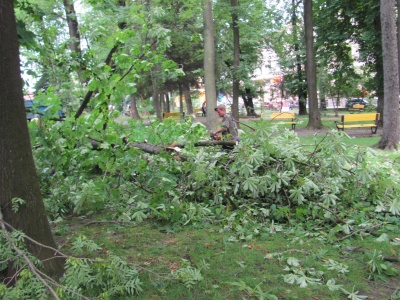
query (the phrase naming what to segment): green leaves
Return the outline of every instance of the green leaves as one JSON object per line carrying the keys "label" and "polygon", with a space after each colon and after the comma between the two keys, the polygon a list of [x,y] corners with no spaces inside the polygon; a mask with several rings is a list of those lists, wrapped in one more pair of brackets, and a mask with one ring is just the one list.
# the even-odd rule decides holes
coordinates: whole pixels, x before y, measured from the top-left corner
{"label": "green leaves", "polygon": [[[200,269],[192,267],[189,261],[182,259],[184,266],[174,271],[172,271],[172,275],[177,279],[181,280],[185,286],[189,289],[190,289],[204,279],[201,273],[201,267]],[[203,268],[207,266],[206,264],[203,264]]]}
{"label": "green leaves", "polygon": [[258,178],[250,177],[246,179],[243,184],[243,188],[246,192],[247,190],[253,193],[257,193],[257,186],[259,182],[259,180]]}
{"label": "green leaves", "polygon": [[251,297],[254,297],[260,300],[277,300],[280,299],[276,296],[267,292],[264,292],[261,287],[263,283],[264,282],[261,282],[254,287],[251,286],[247,284],[242,280],[235,282],[228,282],[228,284],[232,286],[231,291],[235,291],[237,290],[245,292]]}
{"label": "green leaves", "polygon": [[17,213],[21,205],[25,205],[26,203],[26,201],[20,198],[13,198],[11,201],[12,204],[12,208],[13,212]]}

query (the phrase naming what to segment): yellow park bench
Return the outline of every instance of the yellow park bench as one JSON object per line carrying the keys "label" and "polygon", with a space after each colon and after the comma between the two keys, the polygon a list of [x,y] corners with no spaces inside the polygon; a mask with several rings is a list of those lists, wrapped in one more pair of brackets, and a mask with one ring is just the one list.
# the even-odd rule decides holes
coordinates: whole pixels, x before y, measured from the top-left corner
{"label": "yellow park bench", "polygon": [[168,119],[179,120],[184,118],[185,114],[183,111],[183,113],[177,112],[164,112],[163,115],[163,119]]}
{"label": "yellow park bench", "polygon": [[356,111],[358,111],[360,113],[363,111],[365,106],[362,104],[354,104],[352,108],[349,109],[349,110],[351,114],[355,112]]}
{"label": "yellow park bench", "polygon": [[197,117],[203,116],[203,112],[201,108],[197,108],[195,109],[194,109],[193,113],[197,116],[199,116]]}
{"label": "yellow park bench", "polygon": [[295,113],[293,112],[278,112],[276,113],[272,113],[269,120],[272,121],[283,121],[284,124],[289,124],[293,130],[295,130],[296,124],[295,117]]}
{"label": "yellow park bench", "polygon": [[340,130],[344,131],[344,129],[359,128],[371,128],[371,131],[374,135],[377,131],[378,126],[378,122],[380,118],[380,114],[378,113],[368,113],[370,114],[348,115],[341,115],[340,118],[340,123],[339,121],[335,121],[337,129]]}

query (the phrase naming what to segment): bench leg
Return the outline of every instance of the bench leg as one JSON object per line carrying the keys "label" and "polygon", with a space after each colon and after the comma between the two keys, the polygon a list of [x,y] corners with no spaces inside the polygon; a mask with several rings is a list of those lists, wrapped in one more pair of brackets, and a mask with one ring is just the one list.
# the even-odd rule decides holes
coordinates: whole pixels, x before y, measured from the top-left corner
{"label": "bench leg", "polygon": [[344,131],[344,128],[340,128],[337,126],[338,131]]}
{"label": "bench leg", "polygon": [[371,127],[371,130],[372,134],[376,134],[378,127]]}

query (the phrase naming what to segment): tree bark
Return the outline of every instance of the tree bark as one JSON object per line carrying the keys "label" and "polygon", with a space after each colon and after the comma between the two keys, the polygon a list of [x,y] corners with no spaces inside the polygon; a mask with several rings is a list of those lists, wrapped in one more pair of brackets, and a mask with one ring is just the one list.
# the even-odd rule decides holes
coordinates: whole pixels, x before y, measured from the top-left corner
{"label": "tree bark", "polygon": [[396,23],[394,11],[395,9],[395,0],[381,0],[380,8],[381,8],[382,39],[384,75],[384,120],[382,137],[377,146],[382,149],[397,149],[397,145],[400,139],[399,105],[399,82],[398,55],[396,29]]}
{"label": "tree bark", "polygon": [[[182,148],[186,146],[183,144],[177,144],[175,143],[171,146],[165,147],[158,145],[150,144],[143,142],[142,143],[138,143],[130,144],[130,147],[132,147],[140,149],[145,152],[151,154],[158,154],[163,151],[174,151],[174,147],[177,147]],[[200,140],[193,145],[196,147],[217,146],[235,146],[237,141],[210,140]]]}
{"label": "tree bark", "polygon": [[151,75],[153,90],[152,99],[153,97],[153,102],[155,109],[157,118],[161,121],[162,119],[162,108],[159,95],[159,69],[160,69],[159,65],[155,65],[153,69],[151,71]]}
{"label": "tree bark", "polygon": [[130,98],[130,102],[131,110],[130,108],[131,118],[138,120],[140,120],[141,119],[137,108],[137,101],[135,96],[133,95],[131,95]]}
{"label": "tree bark", "polygon": [[[380,113],[380,119],[378,123],[379,127],[383,127],[384,119],[385,118],[384,111],[384,81],[383,76],[384,78],[384,73],[382,53],[382,47],[381,43],[377,43],[374,45],[375,63],[375,74],[374,79],[376,83],[376,95],[378,99],[377,104],[377,112]],[[380,14],[377,14],[377,16],[374,20],[373,24],[375,33],[382,41],[382,34],[381,21]],[[379,11],[380,9],[379,5],[378,7]]]}
{"label": "tree bark", "polygon": [[70,40],[70,49],[74,55],[72,56],[79,61],[79,68],[77,72],[81,83],[83,84],[88,81],[84,78],[83,78],[82,74],[85,69],[85,67],[82,62],[82,53],[80,43],[79,25],[74,6],[73,1],[71,4],[70,0],[64,0],[64,6],[66,14],[67,22],[69,30]]}
{"label": "tree bark", "polygon": [[[400,0],[397,0],[397,39],[398,57],[398,62],[400,62],[400,29]],[[400,63],[399,64],[399,81],[400,83]],[[400,84],[399,83],[399,88],[400,88]]]}
{"label": "tree bark", "polygon": [[183,84],[179,83],[179,108],[181,115],[182,115],[184,111],[183,106],[183,90],[182,85]]}
{"label": "tree bark", "polygon": [[191,95],[190,86],[188,82],[187,81],[183,83],[183,91],[186,104],[186,106],[187,114],[189,115],[193,114],[193,108]]}
{"label": "tree bark", "polygon": [[204,73],[205,89],[207,106],[207,112],[206,116],[207,124],[207,128],[210,132],[214,132],[217,128],[217,115],[214,109],[216,106],[217,100],[217,96],[215,74],[215,53],[214,34],[214,30],[212,8],[212,0],[202,0],[203,5],[204,27]]}
{"label": "tree bark", "polygon": [[239,92],[240,84],[239,72],[240,56],[240,38],[238,22],[238,16],[237,12],[238,6],[238,0],[231,0],[231,5],[232,11],[231,15],[232,19],[233,43],[234,54],[233,65],[233,74],[232,93],[233,97],[232,110],[232,115],[235,120],[239,120],[239,96],[240,90]]}
{"label": "tree bark", "polygon": [[165,93],[165,112],[170,112],[170,102],[169,93]]}
{"label": "tree bark", "polygon": [[251,116],[256,117],[257,115],[254,108],[253,97],[252,91],[248,88],[245,88],[241,96],[242,96],[247,114],[247,116]]}
{"label": "tree bark", "polygon": [[309,129],[322,129],[322,124],[319,107],[318,106],[317,88],[316,81],[316,68],[314,54],[313,26],[312,5],[312,0],[304,0],[304,20],[305,30],[306,52],[306,67],[307,89],[308,93],[309,113],[309,121],[307,127]]}
{"label": "tree bark", "polygon": [[297,89],[297,94],[299,102],[299,115],[308,115],[306,106],[307,102],[307,93],[304,88],[302,84],[304,80],[303,75],[302,65],[301,58],[299,52],[299,48],[297,26],[297,18],[296,9],[297,5],[295,0],[292,0],[292,10],[293,8],[292,17],[293,36],[294,44],[294,48],[296,60],[296,70],[298,82]]}
{"label": "tree bark", "polygon": [[[18,38],[12,0],[2,0],[0,5],[0,99],[0,211],[4,220],[15,228],[22,231],[28,236],[42,244],[56,248],[55,242],[52,235],[45,211],[34,164],[24,107],[20,67]],[[26,240],[28,250],[42,261],[44,270],[48,275],[61,275],[63,271],[63,260],[55,258],[54,251],[39,246]],[[12,210],[12,198],[20,198],[25,201],[16,212]]]}

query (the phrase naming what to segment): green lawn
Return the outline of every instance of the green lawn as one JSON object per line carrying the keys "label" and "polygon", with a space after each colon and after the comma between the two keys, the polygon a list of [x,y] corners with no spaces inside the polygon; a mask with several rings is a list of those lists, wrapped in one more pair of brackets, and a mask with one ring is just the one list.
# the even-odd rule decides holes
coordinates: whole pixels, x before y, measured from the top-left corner
{"label": "green lawn", "polygon": [[[331,279],[348,291],[357,290],[364,295],[380,295],[378,299],[389,299],[400,283],[398,279],[377,280],[373,284],[368,279],[369,272],[368,255],[379,249],[384,256],[400,255],[400,246],[378,241],[375,236],[366,236],[362,238],[350,238],[333,245],[326,241],[326,236],[315,227],[306,230],[299,226],[277,229],[267,222],[261,233],[251,239],[233,239],[234,234],[227,225],[200,223],[193,227],[183,227],[173,231],[166,232],[160,223],[154,220],[131,224],[95,223],[84,227],[79,219],[73,219],[58,225],[55,229],[56,233],[62,231],[60,242],[69,244],[75,237],[83,235],[90,237],[102,248],[98,252],[90,254],[94,257],[110,252],[125,258],[140,270],[140,276],[143,283],[143,292],[139,295],[139,299],[267,299],[268,294],[275,295],[280,299],[342,299],[346,298],[342,291],[331,291],[326,284]],[[172,279],[170,274],[188,265],[201,270],[202,280],[196,281],[189,287],[185,286],[184,280]],[[284,275],[296,274],[292,271],[304,272],[309,283],[305,287],[285,282]],[[393,232],[390,237],[398,236]]]}

